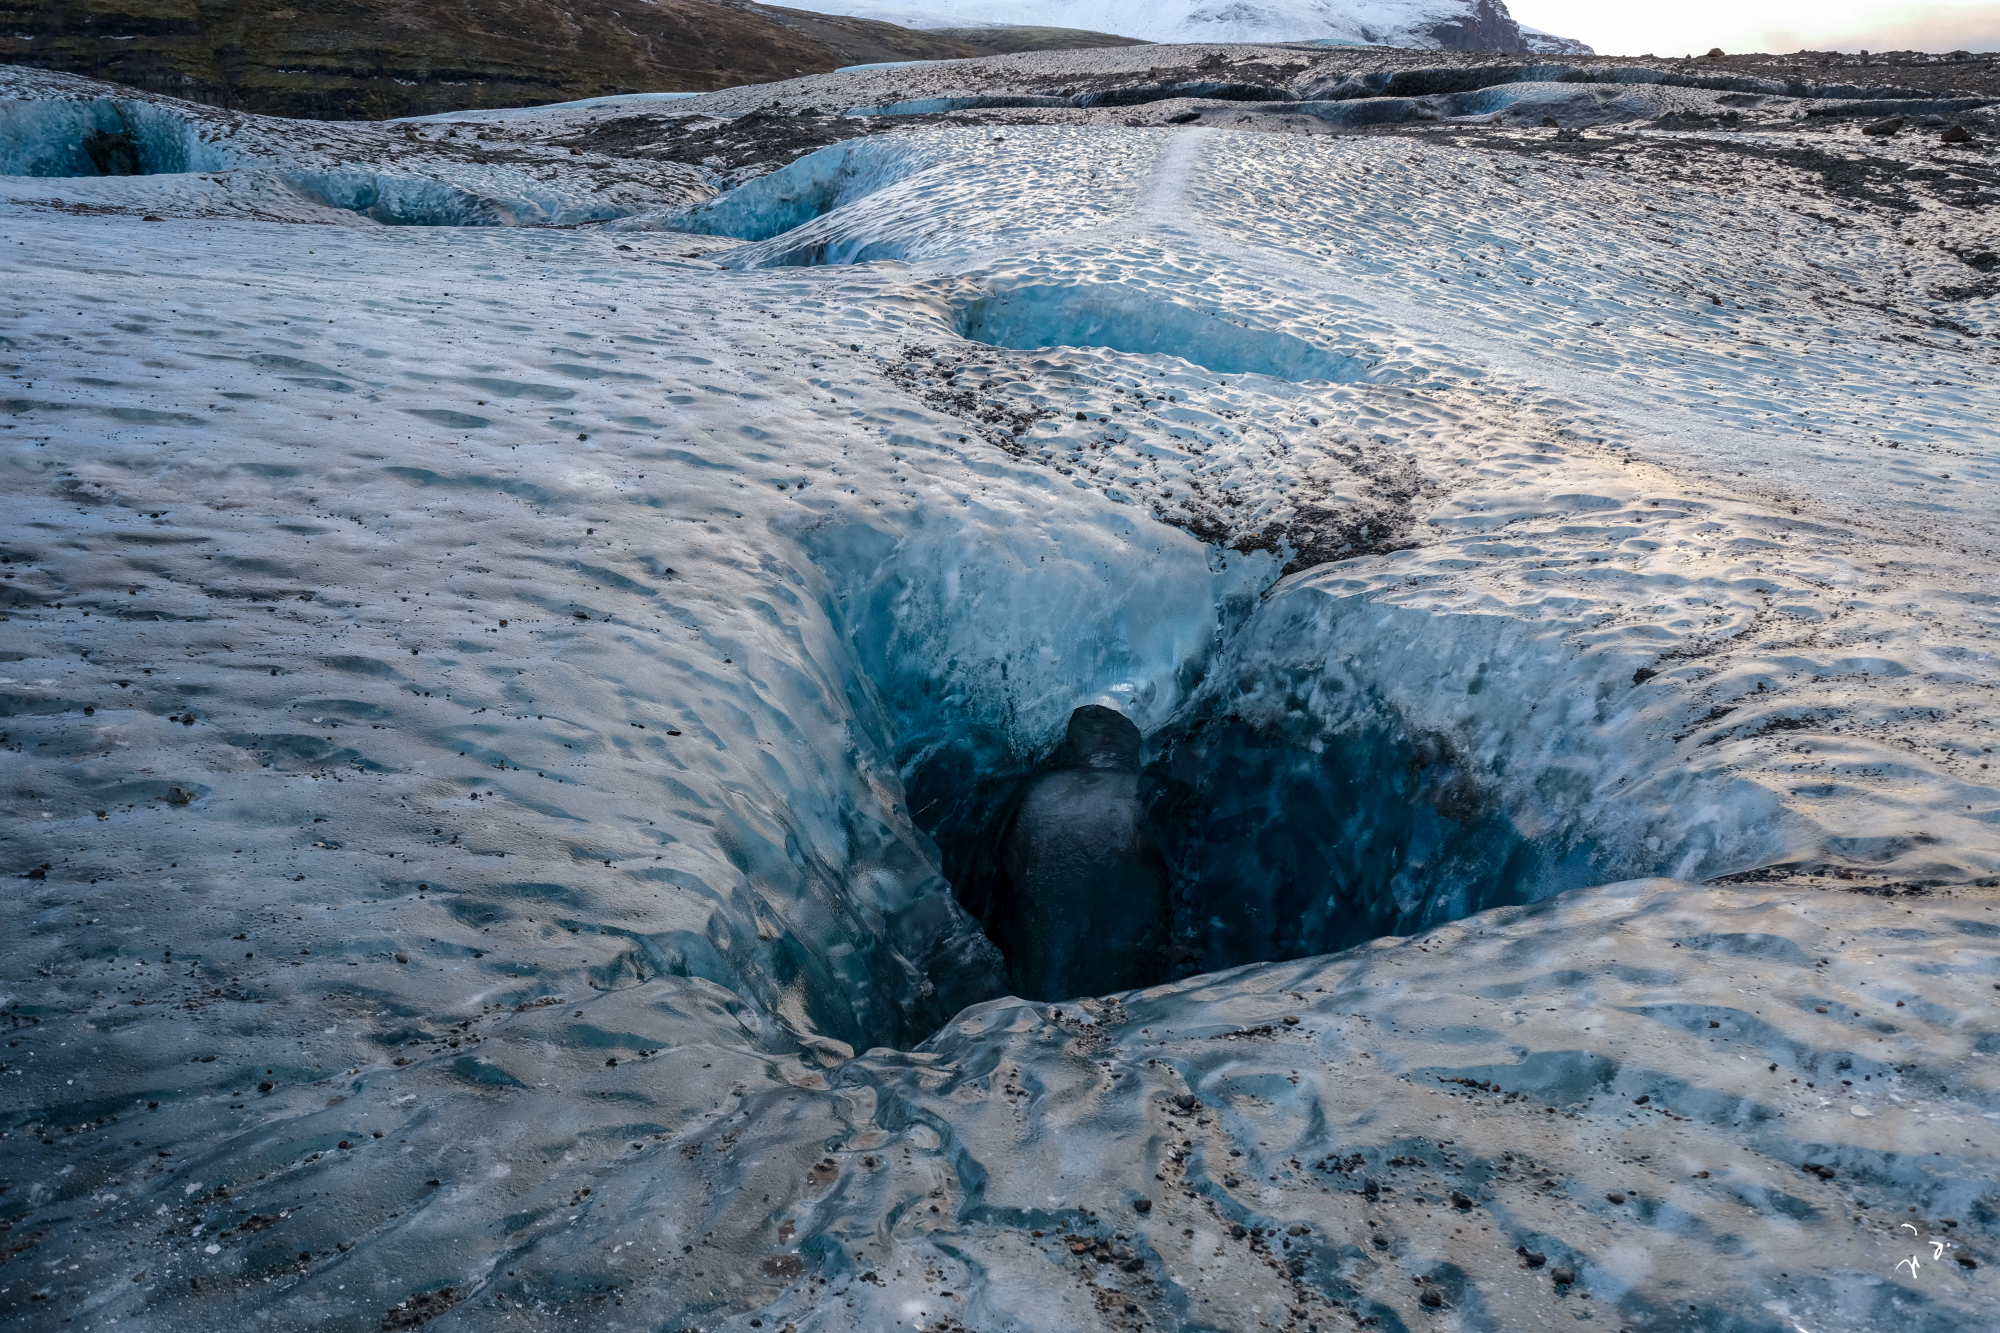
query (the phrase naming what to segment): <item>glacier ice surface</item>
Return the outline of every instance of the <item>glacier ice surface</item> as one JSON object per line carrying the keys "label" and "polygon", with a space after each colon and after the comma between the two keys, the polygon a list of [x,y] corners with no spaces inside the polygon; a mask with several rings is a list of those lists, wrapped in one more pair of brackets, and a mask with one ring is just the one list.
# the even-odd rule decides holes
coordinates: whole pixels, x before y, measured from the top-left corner
{"label": "glacier ice surface", "polygon": [[[0,192],[9,392],[0,422],[5,822],[0,1310],[12,1326],[606,1328],[1536,1327],[1959,1330],[1989,1323],[2000,1226],[2000,921],[1994,917],[1992,376],[1982,301],[1933,314],[1976,237],[1976,213],[1918,197],[1925,247],[1901,212],[1831,201],[1809,181],[1649,175],[1527,147],[1094,124],[925,127],[814,154],[719,197],[700,173],[578,163],[379,165],[382,128],[284,127],[141,98],[246,157],[150,176],[13,177]],[[1144,990],[1032,1002],[1005,995],[1003,959],[962,902],[1009,801],[1087,703],[1116,707],[1148,735],[1140,784],[1171,868],[1181,975]],[[373,226],[348,172],[454,189],[523,215],[700,227]],[[0,109],[50,142],[104,130],[115,90],[25,73]],[[1784,151],[1777,135],[1653,136],[1668,153]]]}

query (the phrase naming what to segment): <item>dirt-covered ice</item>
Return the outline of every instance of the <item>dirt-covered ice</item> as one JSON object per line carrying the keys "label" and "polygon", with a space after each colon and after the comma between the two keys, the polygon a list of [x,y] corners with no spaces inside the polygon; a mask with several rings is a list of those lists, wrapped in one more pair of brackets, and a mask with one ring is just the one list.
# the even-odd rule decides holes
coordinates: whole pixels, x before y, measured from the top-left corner
{"label": "dirt-covered ice", "polygon": [[[2000,1248],[2000,840],[1996,840],[1994,251],[1988,147],[1834,128],[1528,130],[1437,121],[1349,136],[1328,118],[1181,96],[1155,107],[1007,106],[856,122],[692,106],[668,127],[572,108],[480,129],[237,125],[242,160],[0,183],[4,912],[0,935],[0,1315],[22,1328],[545,1328],[1964,1330],[1992,1323]],[[1048,1004],[1006,998],[1005,963],[953,889],[997,802],[1089,702],[1118,707],[1149,736],[1144,783],[1174,877],[1177,957],[1160,986]],[[70,127],[115,166],[150,117],[26,78],[5,124]],[[450,184],[486,212],[386,217],[300,185],[366,150],[398,200]],[[937,94],[927,70],[848,75],[856,107]]]}

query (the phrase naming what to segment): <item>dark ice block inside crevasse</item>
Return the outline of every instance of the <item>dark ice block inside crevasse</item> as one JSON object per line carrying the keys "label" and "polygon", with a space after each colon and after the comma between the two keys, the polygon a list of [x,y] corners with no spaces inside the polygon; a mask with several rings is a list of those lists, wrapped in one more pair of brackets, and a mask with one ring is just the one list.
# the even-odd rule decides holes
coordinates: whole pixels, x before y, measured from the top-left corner
{"label": "dark ice block inside crevasse", "polygon": [[1001,867],[1004,882],[995,897],[988,929],[1007,958],[1012,987],[1029,999],[1059,999],[1085,992],[1131,989],[1163,978],[1170,923],[1166,869],[1146,824],[1138,789],[1142,737],[1136,725],[1113,709],[1088,704],[1073,711],[1055,766],[1031,778],[1024,789],[1002,842]]}

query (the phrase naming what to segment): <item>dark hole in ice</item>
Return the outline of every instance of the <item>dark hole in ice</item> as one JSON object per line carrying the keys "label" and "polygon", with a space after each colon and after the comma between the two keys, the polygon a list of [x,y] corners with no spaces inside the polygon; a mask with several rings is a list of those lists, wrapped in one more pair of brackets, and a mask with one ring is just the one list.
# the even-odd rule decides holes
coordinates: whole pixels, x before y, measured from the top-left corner
{"label": "dark hole in ice", "polygon": [[96,130],[83,137],[82,147],[101,176],[129,176],[147,174],[141,162],[139,145],[128,134]]}
{"label": "dark hole in ice", "polygon": [[966,340],[1022,350],[1060,346],[1099,347],[1125,353],[1170,355],[1221,374],[1260,374],[1290,381],[1354,381],[1364,377],[1368,364],[1289,334],[1154,296],[1137,287],[1108,283],[1030,286],[985,294],[959,308],[958,331]]}
{"label": "dark hole in ice", "polygon": [[[960,901],[1005,954],[1014,993],[1038,1000],[1107,993],[1247,964],[1332,953],[1384,935],[1407,935],[1496,906],[1526,902],[1534,885],[1577,878],[1569,861],[1588,859],[1589,843],[1529,839],[1506,818],[1443,739],[1379,728],[1320,738],[1318,746],[1226,716],[1197,718],[1146,738],[1140,762],[1126,769],[1080,762],[1075,732],[1051,756],[1020,756],[997,731],[966,729],[917,741],[905,778],[912,816],[939,848],[943,872]],[[1082,855],[1068,844],[1087,828],[1096,851]],[[1118,801],[1133,814],[1130,835],[1117,832]],[[1054,835],[1035,832],[1059,813]]]}

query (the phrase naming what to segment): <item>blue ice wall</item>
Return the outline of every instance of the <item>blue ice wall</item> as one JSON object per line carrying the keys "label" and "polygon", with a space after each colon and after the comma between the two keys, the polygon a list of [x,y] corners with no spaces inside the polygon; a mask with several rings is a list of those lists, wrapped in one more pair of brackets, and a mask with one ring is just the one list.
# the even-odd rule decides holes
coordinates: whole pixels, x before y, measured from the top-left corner
{"label": "blue ice wall", "polygon": [[155,104],[139,101],[98,99],[67,101],[0,100],[0,175],[47,177],[167,174],[225,169],[236,164],[231,154],[198,136],[194,125]]}
{"label": "blue ice wall", "polygon": [[692,233],[736,237],[753,242],[773,238],[895,181],[923,164],[909,154],[865,139],[851,140],[822,149],[679,216],[675,228]]}

